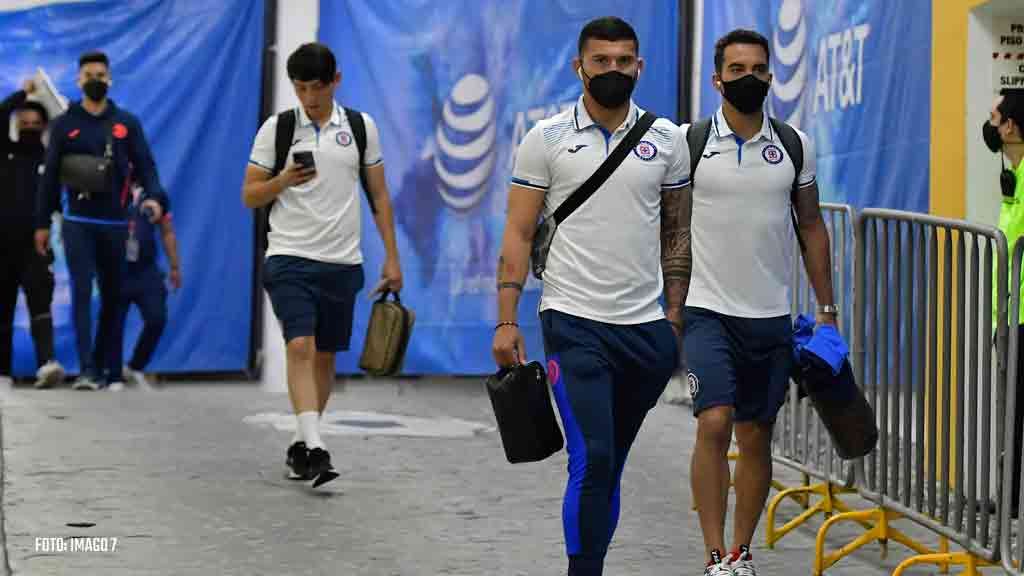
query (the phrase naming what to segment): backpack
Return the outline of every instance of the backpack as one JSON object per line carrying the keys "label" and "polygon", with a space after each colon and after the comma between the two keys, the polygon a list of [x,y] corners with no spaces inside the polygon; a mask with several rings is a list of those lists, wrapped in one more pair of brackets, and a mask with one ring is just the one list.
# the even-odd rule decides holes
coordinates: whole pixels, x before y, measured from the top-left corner
{"label": "backpack", "polygon": [[[782,146],[794,165],[795,173],[790,193],[790,212],[795,234],[802,252],[807,250],[801,236],[795,210],[796,197],[799,187],[799,177],[803,167],[803,144],[796,130],[788,124],[769,117],[770,124],[775,133],[779,135]],[[690,173],[691,189],[693,189],[696,170],[710,136],[712,125],[712,118],[706,118],[692,124],[687,134],[687,141],[690,153],[691,165]]]}
{"label": "backpack", "polygon": [[[297,122],[297,109],[290,109],[278,114],[275,136],[275,163],[271,176],[276,176],[284,169],[291,146]],[[365,123],[361,113],[356,110],[345,107],[343,109],[353,134],[358,153],[359,171],[360,182],[365,194],[369,206],[372,212],[376,214],[376,208],[371,194],[367,185],[364,159],[367,142],[367,137]],[[270,231],[269,217],[274,201],[264,207],[262,217],[264,221],[262,243],[264,253],[268,245],[266,234]]]}

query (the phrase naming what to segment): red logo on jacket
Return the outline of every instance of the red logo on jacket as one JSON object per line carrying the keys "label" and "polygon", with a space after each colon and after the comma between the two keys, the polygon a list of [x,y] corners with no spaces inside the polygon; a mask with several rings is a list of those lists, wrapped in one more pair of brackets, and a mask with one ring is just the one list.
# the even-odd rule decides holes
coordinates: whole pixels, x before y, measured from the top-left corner
{"label": "red logo on jacket", "polygon": [[114,137],[120,140],[126,138],[128,134],[128,129],[124,124],[120,123],[115,123],[112,129],[112,133]]}
{"label": "red logo on jacket", "polygon": [[68,133],[67,137],[70,139],[76,139],[79,135],[81,130],[76,128]]}

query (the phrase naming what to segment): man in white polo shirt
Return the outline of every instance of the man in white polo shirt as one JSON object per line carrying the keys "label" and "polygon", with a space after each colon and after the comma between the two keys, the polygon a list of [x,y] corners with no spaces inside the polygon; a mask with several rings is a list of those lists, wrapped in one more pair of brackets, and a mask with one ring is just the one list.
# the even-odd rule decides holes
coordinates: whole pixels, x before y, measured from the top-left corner
{"label": "man in white polo shirt", "polygon": [[[770,445],[773,423],[785,397],[793,356],[790,290],[794,226],[798,226],[805,266],[819,304],[818,323],[835,323],[828,233],[820,214],[813,146],[803,133],[769,118],[762,109],[770,84],[768,41],[756,32],[737,29],[716,42],[714,85],[723,95],[723,104],[709,121],[682,128],[690,138],[706,139],[692,181],[692,276],[687,291],[683,356],[699,426],[690,475],[707,551],[706,576],[756,576],[749,547],[767,497],[772,470]],[[734,429],[740,452],[735,474],[736,502],[733,552],[724,557],[724,528],[729,480],[727,453]],[[802,169],[796,174],[800,159],[789,154],[802,152]]]}
{"label": "man in white polo shirt", "polygon": [[[361,113],[365,137],[365,151],[360,159],[357,127],[353,127],[345,110],[333,100],[340,81],[334,54],[323,44],[311,43],[299,47],[288,59],[287,70],[301,105],[294,113],[294,130],[284,169],[275,174],[278,152],[276,144],[279,123],[288,121],[287,113],[269,118],[259,130],[253,147],[243,189],[243,201],[248,208],[271,205],[264,282],[287,343],[287,373],[289,394],[297,420],[297,432],[285,456],[291,479],[314,479],[314,487],[336,476],[319,433],[319,417],[325,409],[334,382],[336,353],[349,348],[355,298],[364,283],[360,245],[361,229],[360,170],[364,171],[375,220],[387,253],[380,280],[373,292],[401,290],[402,284],[391,206],[386,184],[378,132],[372,117]],[[313,166],[293,161],[310,152]]]}
{"label": "man in white polo shirt", "polygon": [[[619,482],[627,454],[649,409],[655,404],[679,360],[683,293],[684,202],[689,180],[689,156],[684,138],[672,121],[657,119],[602,186],[556,228],[546,262],[540,311],[549,378],[566,435],[569,458],[569,476],[563,507],[563,526],[571,576],[599,576],[619,515]],[[583,87],[583,94],[573,108],[540,122],[529,131],[518,150],[509,196],[507,219],[498,273],[499,319],[492,347],[499,368],[528,360],[517,321],[517,309],[530,258],[530,247],[541,212],[549,219],[563,202],[598,169],[644,114],[629,97],[643,68],[636,31],[622,19],[610,17],[592,21],[582,29],[573,68]],[[658,301],[664,290],[668,314]]]}

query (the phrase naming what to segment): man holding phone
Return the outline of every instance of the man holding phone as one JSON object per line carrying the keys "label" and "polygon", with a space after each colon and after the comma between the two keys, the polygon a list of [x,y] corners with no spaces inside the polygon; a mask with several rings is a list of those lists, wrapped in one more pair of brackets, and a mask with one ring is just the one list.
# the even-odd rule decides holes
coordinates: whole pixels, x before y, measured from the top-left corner
{"label": "man holding phone", "polygon": [[[360,244],[361,208],[359,184],[363,173],[376,224],[386,250],[386,260],[374,293],[401,290],[402,282],[390,198],[386,184],[377,126],[369,115],[357,113],[365,133],[365,143],[356,143],[357,133],[347,111],[333,100],[341,78],[333,53],[323,44],[311,43],[299,47],[288,59],[287,70],[301,107],[267,119],[256,136],[241,196],[247,208],[270,207],[268,244],[263,282],[284,333],[289,394],[297,420],[296,432],[285,458],[292,479],[314,480],[315,487],[337,476],[319,434],[319,418],[327,404],[334,380],[336,352],[349,349],[355,299],[364,282]],[[278,123],[294,120],[286,164],[278,168]]]}

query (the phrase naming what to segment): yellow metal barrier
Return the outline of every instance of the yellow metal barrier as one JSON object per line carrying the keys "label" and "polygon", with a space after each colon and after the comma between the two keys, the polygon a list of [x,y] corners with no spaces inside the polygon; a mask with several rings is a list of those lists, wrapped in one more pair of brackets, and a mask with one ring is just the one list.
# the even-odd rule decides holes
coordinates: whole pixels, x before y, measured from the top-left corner
{"label": "yellow metal barrier", "polygon": [[[821,576],[827,568],[870,542],[879,542],[882,547],[882,558],[887,558],[888,542],[891,540],[901,544],[921,555],[935,554],[935,552],[914,540],[901,531],[890,526],[891,522],[903,518],[902,514],[882,508],[868,510],[845,512],[828,518],[818,531],[813,576]],[[825,540],[830,527],[841,521],[855,521],[867,528],[866,532],[837,551],[826,556],[825,552]]]}
{"label": "yellow metal barrier", "polygon": [[[836,511],[844,513],[853,511],[838,496],[842,494],[849,494],[856,493],[855,489],[844,487],[830,482],[808,485],[805,477],[805,486],[781,490],[770,502],[767,511],[766,530],[766,544],[771,549],[782,537],[820,513],[829,518]],[[805,511],[776,530],[776,515],[779,504],[787,498],[791,498],[802,505]],[[814,494],[821,498],[814,506],[808,507],[809,500]],[[870,523],[862,520],[861,524],[866,528],[870,528]]]}
{"label": "yellow metal barrier", "polygon": [[979,568],[992,567],[997,565],[966,552],[952,553],[947,552],[914,556],[904,561],[897,567],[892,576],[901,576],[906,569],[917,564],[935,564],[943,567],[943,573],[947,573],[950,566],[963,566],[964,570],[959,572],[959,576],[980,576]]}

